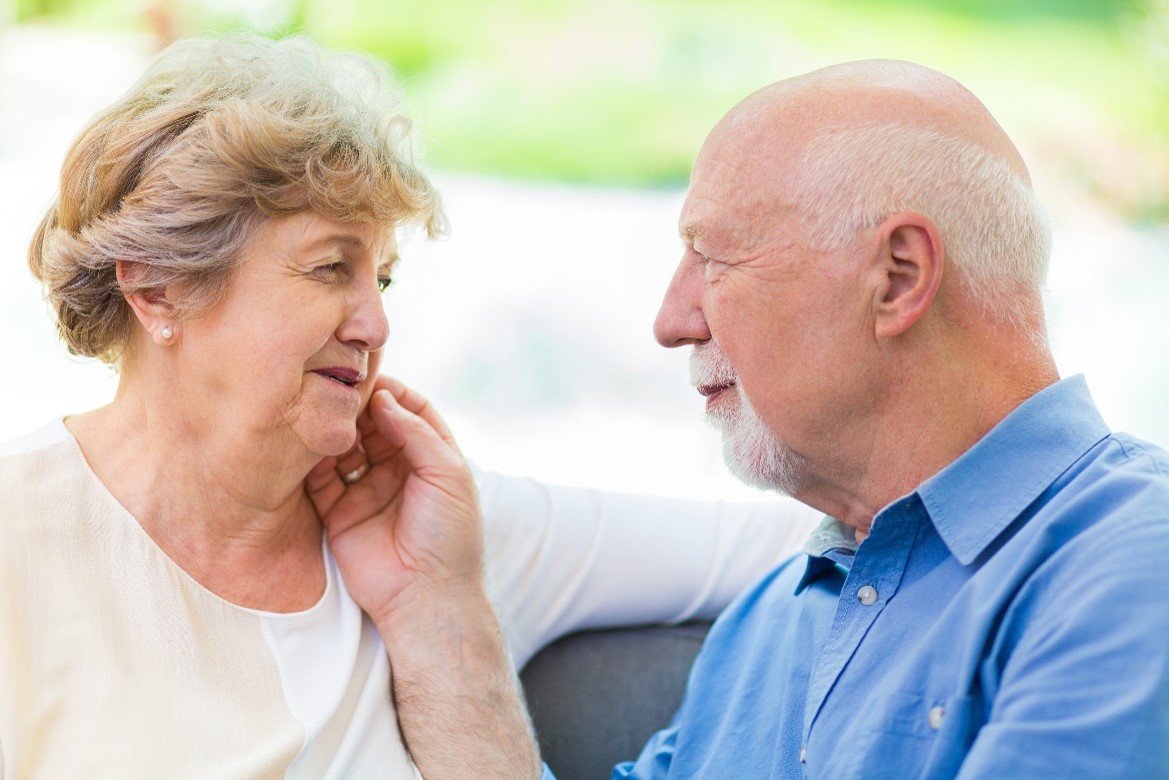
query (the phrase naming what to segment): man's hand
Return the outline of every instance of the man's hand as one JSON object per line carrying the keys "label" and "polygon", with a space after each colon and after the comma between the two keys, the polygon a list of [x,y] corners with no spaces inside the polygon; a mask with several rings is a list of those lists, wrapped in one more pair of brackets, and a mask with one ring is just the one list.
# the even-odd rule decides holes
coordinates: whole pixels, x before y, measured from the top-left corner
{"label": "man's hand", "polygon": [[354,449],[339,458],[326,458],[307,476],[306,489],[325,525],[331,547],[349,592],[377,625],[390,656],[395,701],[403,735],[420,770],[428,777],[539,777],[541,765],[499,626],[482,585],[483,531],[475,485],[468,467],[443,420],[424,398],[395,380],[380,377],[367,408],[358,419],[359,437]]}
{"label": "man's hand", "polygon": [[407,600],[440,590],[476,587],[481,581],[483,534],[476,490],[471,473],[444,421],[425,399],[396,380],[379,376],[369,403],[358,419],[358,441],[352,450],[339,458],[325,458],[310,474],[305,485],[329,535],[329,542],[353,597],[380,627]]}

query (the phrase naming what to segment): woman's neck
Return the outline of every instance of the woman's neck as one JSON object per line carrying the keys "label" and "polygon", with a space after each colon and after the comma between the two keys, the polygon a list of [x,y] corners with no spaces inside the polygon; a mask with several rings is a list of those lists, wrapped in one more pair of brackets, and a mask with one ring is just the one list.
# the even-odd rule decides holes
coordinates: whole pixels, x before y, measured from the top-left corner
{"label": "woman's neck", "polygon": [[312,463],[311,455],[296,453],[290,443],[252,440],[209,425],[195,431],[179,410],[139,402],[131,393],[120,393],[111,405],[68,419],[66,425],[75,436],[92,470],[166,555],[206,589],[239,606],[275,612],[301,611],[317,603],[325,588],[320,522],[301,486]]}

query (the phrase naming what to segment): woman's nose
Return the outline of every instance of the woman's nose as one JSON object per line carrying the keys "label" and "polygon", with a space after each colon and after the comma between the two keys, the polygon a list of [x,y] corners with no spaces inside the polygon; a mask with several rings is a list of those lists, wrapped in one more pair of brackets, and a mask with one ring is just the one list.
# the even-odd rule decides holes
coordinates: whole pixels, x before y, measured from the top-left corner
{"label": "woman's nose", "polygon": [[354,292],[350,311],[338,334],[341,341],[353,344],[363,351],[370,352],[380,350],[388,339],[389,331],[388,319],[385,312],[383,297],[375,279],[367,283],[362,281],[360,289]]}

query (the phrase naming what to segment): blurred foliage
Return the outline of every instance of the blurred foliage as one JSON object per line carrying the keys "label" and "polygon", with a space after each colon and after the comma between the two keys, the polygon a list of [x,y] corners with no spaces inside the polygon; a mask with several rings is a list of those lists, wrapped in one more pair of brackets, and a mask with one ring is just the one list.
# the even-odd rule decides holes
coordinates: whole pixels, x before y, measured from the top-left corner
{"label": "blurred foliage", "polygon": [[[185,31],[250,27],[275,35],[303,29],[331,46],[363,50],[389,61],[402,78],[432,162],[444,168],[609,184],[674,185],[685,182],[694,154],[717,117],[749,92],[776,79],[846,59],[889,57],[912,59],[957,76],[980,96],[1023,147],[1026,156],[1062,190],[1099,201],[1135,219],[1169,220],[1169,0],[710,0],[392,0],[163,0],[155,3]],[[19,19],[50,15],[87,24],[142,25],[142,7],[127,0],[15,0]]]}

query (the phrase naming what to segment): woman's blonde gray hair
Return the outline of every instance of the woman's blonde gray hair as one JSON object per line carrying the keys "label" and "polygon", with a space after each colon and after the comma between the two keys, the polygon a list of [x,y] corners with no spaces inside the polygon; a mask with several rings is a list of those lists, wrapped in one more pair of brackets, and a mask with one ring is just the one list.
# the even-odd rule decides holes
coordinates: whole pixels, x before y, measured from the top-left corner
{"label": "woman's blonde gray hair", "polygon": [[[242,250],[262,221],[311,209],[336,220],[369,222],[390,227],[420,223],[432,238],[445,228],[441,205],[433,185],[412,161],[409,147],[410,125],[385,67],[359,55],[325,52],[303,36],[276,41],[239,33],[221,38],[182,40],[163,51],[124,97],[97,116],[82,132],[65,158],[57,196],[37,228],[29,250],[29,264],[55,310],[59,331],[70,351],[117,365],[131,342],[135,320],[124,296],[144,290],[166,287],[178,317],[195,315],[215,304],[230,283]],[[140,264],[131,282],[119,282],[114,266],[119,259]]]}
{"label": "woman's blonde gray hair", "polygon": [[1006,163],[976,144],[926,128],[907,124],[875,124],[828,129],[809,142],[804,152],[797,197],[808,223],[808,244],[818,250],[832,250],[848,244],[861,231],[878,226],[888,217],[900,211],[918,211],[933,220],[941,234],[945,253],[973,300],[988,314],[1020,327],[1034,327],[1032,304],[1046,279],[1052,240],[1048,219],[1032,190]]}

